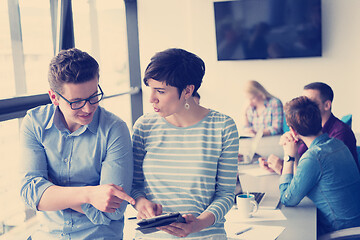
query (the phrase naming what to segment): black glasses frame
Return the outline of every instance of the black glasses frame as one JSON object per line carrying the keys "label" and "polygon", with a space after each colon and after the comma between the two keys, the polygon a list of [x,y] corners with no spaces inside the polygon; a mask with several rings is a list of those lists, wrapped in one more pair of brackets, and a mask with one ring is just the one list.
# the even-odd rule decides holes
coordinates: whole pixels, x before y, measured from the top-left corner
{"label": "black glasses frame", "polygon": [[[67,102],[68,102],[72,110],[77,110],[83,108],[86,104],[86,102],[88,102],[92,105],[97,103],[101,101],[103,98],[104,93],[103,92],[100,86],[101,85],[98,85],[100,92],[101,93],[88,97],[90,98],[83,99],[82,99],[75,101],[71,102],[68,100],[58,92],[56,90],[55,92],[62,98]],[[74,108],[73,105],[75,103],[81,102],[84,101],[84,104],[80,107]],[[99,100],[95,102],[90,102],[90,99],[95,98],[93,97],[97,97],[100,96]]]}

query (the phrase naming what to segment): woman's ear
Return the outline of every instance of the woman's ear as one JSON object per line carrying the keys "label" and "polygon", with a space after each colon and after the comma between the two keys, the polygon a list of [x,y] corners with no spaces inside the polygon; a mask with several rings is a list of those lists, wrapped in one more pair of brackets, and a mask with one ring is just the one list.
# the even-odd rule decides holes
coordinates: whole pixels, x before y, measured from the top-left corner
{"label": "woman's ear", "polygon": [[186,85],[188,86],[184,89],[185,95],[184,94],[185,98],[186,99],[187,99],[191,97],[194,91],[195,86],[193,85]]}
{"label": "woman's ear", "polygon": [[55,93],[51,88],[48,92],[49,96],[50,99],[55,106],[58,106],[59,104],[58,99]]}

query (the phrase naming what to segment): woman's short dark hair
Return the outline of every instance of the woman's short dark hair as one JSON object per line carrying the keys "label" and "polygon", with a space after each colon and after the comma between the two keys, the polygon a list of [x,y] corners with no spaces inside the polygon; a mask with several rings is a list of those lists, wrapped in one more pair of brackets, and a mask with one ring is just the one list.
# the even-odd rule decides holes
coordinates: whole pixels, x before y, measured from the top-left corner
{"label": "woman's short dark hair", "polygon": [[49,84],[51,89],[55,91],[62,92],[62,87],[64,83],[81,83],[86,82],[95,78],[95,77],[99,78],[99,66],[96,60],[87,53],[75,48],[73,48],[66,50],[61,50],[51,61],[49,66],[48,79]]}
{"label": "woman's short dark hair", "polygon": [[152,58],[145,71],[145,75],[143,81],[148,87],[148,80],[153,79],[157,81],[164,82],[168,85],[178,88],[179,97],[184,89],[189,85],[194,85],[194,90],[193,95],[195,94],[201,85],[203,77],[205,73],[205,65],[202,59],[196,55],[185,50],[176,48],[172,48],[156,53]]}
{"label": "woman's short dark hair", "polygon": [[301,96],[293,99],[285,105],[284,109],[285,111],[286,121],[289,127],[293,128],[298,133],[303,136],[312,136],[316,135],[321,131],[322,127],[322,120],[320,111],[318,105],[305,96]]}

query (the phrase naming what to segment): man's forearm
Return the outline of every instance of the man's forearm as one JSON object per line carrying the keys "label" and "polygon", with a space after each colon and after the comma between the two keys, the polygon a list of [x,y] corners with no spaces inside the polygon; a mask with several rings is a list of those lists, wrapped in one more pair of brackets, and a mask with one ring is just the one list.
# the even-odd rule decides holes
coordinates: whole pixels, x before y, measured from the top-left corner
{"label": "man's forearm", "polygon": [[38,207],[37,205],[38,210],[45,211],[54,211],[63,210],[68,208],[72,208],[77,211],[81,210],[81,205],[89,201],[88,193],[90,186],[84,187],[62,187],[53,185],[46,189],[43,194],[39,202]]}

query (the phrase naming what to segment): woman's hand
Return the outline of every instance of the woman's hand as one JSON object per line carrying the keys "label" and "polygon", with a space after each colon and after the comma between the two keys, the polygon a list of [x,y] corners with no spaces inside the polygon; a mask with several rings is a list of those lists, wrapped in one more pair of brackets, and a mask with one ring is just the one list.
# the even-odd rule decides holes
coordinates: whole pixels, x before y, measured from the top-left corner
{"label": "woman's hand", "polygon": [[137,217],[137,219],[144,219],[154,217],[162,214],[162,206],[161,204],[157,204],[148,200],[144,197],[140,197],[136,199],[135,208],[138,212]]}
{"label": "woman's hand", "polygon": [[203,212],[200,216],[196,217],[194,215],[190,214],[183,215],[186,221],[186,223],[173,223],[169,225],[161,227],[158,228],[158,229],[178,237],[185,237],[192,233],[198,232],[205,228],[206,228],[214,224],[215,218],[215,217],[212,213],[208,212]]}
{"label": "woman's hand", "polygon": [[195,217],[195,216],[191,214],[187,214],[182,216],[186,219],[186,223],[173,223],[169,225],[156,228],[175,236],[180,237],[185,237],[192,233],[200,231],[203,228],[200,228],[200,220]]}

